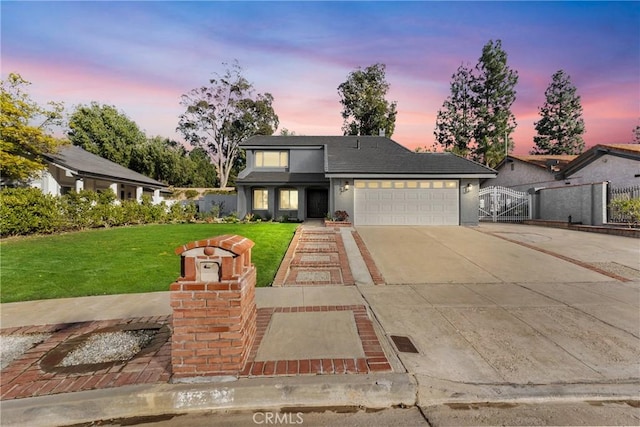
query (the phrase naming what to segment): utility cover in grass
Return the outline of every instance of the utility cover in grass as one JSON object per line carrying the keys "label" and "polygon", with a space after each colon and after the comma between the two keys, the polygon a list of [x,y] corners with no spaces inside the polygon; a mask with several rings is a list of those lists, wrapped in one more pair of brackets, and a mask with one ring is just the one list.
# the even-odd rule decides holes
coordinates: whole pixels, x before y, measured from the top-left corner
{"label": "utility cover in grass", "polygon": [[274,313],[257,352],[256,361],[279,360],[296,360],[334,358],[361,358],[365,357],[364,353],[352,311],[329,311],[320,312]]}

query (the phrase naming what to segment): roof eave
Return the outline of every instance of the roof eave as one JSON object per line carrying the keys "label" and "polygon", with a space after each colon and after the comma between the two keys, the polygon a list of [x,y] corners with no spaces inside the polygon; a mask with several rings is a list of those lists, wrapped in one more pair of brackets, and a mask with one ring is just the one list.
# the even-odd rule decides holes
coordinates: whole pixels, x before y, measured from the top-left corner
{"label": "roof eave", "polygon": [[418,174],[414,173],[360,173],[334,172],[326,174],[328,178],[342,178],[365,179],[396,179],[400,178],[405,179],[472,179],[493,178],[497,177],[497,173],[422,173]]}

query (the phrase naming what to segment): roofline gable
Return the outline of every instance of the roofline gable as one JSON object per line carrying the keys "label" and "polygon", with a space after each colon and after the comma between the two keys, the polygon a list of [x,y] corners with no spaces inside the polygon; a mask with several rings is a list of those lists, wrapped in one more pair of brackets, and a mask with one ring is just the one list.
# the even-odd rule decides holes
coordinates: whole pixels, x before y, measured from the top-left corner
{"label": "roofline gable", "polygon": [[[570,175],[571,175],[582,169],[604,155],[611,155],[624,158],[640,161],[640,144],[597,144],[585,151],[564,167],[557,175],[557,179],[563,179]],[[631,149],[625,149],[624,145],[629,145]]]}

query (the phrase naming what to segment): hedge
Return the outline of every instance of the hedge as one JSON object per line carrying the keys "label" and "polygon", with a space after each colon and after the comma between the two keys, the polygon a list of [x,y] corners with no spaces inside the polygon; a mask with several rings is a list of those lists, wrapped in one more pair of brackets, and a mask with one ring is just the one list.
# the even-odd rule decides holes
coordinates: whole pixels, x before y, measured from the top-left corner
{"label": "hedge", "polygon": [[193,221],[196,214],[196,206],[192,203],[185,205],[175,203],[169,207],[163,202],[154,206],[149,196],[144,195],[140,204],[134,200],[128,200],[117,203],[115,194],[110,189],[99,193],[88,190],[72,192],[60,197],[43,194],[39,188],[5,188],[0,191],[0,237],[41,233],[46,234],[91,228],[119,226],[134,224],[181,222]]}

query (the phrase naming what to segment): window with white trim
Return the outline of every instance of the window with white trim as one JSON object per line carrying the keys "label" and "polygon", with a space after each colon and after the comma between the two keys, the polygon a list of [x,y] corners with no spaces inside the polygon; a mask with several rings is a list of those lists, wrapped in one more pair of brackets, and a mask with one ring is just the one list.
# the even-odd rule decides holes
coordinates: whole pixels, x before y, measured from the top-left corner
{"label": "window with white trim", "polygon": [[298,190],[294,189],[280,189],[280,210],[298,210]]}
{"label": "window with white trim", "polygon": [[268,189],[253,189],[253,210],[268,210]]}
{"label": "window with white trim", "polygon": [[255,154],[255,168],[288,168],[288,151],[257,151]]}

